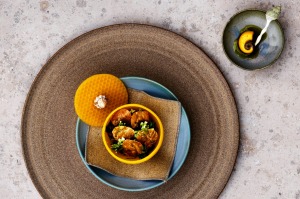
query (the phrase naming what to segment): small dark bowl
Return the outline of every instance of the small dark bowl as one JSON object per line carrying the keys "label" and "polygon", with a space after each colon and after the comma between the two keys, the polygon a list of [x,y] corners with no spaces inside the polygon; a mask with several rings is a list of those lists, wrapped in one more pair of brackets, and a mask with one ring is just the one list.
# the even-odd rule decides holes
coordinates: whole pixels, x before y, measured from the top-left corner
{"label": "small dark bowl", "polygon": [[223,46],[225,53],[230,60],[236,65],[243,69],[248,70],[253,70],[262,69],[267,67],[274,63],[279,57],[283,49],[284,45],[284,34],[280,24],[277,20],[271,22],[267,30],[267,35],[265,39],[259,43],[258,48],[258,55],[254,58],[246,58],[239,55],[234,49],[234,43],[239,37],[242,29],[249,25],[258,27],[263,29],[266,23],[266,12],[259,10],[245,10],[235,15],[230,19],[225,28],[223,34]]}

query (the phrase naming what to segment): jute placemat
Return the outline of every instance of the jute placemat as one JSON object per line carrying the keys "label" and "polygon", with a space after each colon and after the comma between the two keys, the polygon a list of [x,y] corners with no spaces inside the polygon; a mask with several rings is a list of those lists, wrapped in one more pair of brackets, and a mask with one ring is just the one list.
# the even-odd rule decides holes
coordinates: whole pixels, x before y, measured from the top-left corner
{"label": "jute placemat", "polygon": [[[164,198],[217,198],[228,181],[234,165],[238,149],[239,127],[237,111],[234,99],[227,83],[218,69],[210,59],[198,48],[189,41],[174,33],[147,25],[125,24],[105,27],[91,31],[73,40],[62,48],[46,63],[37,76],[29,92],[25,103],[22,121],[22,145],[25,162],[32,180],[43,198],[141,198],[154,198],[158,196]],[[174,93],[185,108],[190,121],[192,138],[188,157],[180,170],[171,180],[159,187],[143,192],[125,192],[108,187],[95,178],[85,167],[78,153],[75,142],[75,129],[77,117],[73,107],[73,98],[76,90],[80,83],[88,77],[100,73],[109,73],[119,77],[128,76],[142,76],[160,83],[168,88]]]}
{"label": "jute placemat", "polygon": [[162,180],[166,182],[169,176],[169,173],[175,156],[177,140],[179,130],[181,114],[181,106],[180,102],[173,100],[167,100],[151,96],[144,92],[128,88],[129,103],[136,103],[144,105],[156,113],[161,120],[164,130],[164,138],[162,146],[156,155],[146,162],[141,164],[133,165],[124,164],[114,159],[107,151],[103,143],[101,134],[102,128],[100,127],[89,127],[86,144],[85,158],[88,164],[105,170],[115,175],[132,179],[141,180]]}

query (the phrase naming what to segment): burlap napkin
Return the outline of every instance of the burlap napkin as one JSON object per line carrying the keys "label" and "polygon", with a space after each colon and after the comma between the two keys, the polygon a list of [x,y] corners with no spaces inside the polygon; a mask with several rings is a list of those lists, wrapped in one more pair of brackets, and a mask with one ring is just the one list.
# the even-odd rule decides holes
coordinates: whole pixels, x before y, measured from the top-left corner
{"label": "burlap napkin", "polygon": [[147,162],[135,165],[128,165],[115,160],[106,150],[103,143],[101,133],[101,128],[97,127],[90,127],[87,137],[86,150],[86,160],[88,164],[102,169],[112,174],[123,177],[139,180],[167,180],[175,155],[181,115],[181,105],[179,101],[169,100],[153,97],[142,91],[138,91],[133,89],[128,89],[129,99],[129,103],[138,103],[148,107],[156,113],[161,119],[164,129],[165,134],[162,146],[156,155]]}

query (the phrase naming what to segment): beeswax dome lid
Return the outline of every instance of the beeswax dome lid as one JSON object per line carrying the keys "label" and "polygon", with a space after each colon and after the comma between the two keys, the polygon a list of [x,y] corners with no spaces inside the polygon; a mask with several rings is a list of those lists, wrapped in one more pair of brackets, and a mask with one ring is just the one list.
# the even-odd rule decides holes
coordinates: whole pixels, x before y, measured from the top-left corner
{"label": "beeswax dome lid", "polygon": [[106,118],[112,110],[124,104],[128,103],[128,95],[127,90],[125,86],[120,79],[112,75],[108,74],[98,74],[90,77],[83,81],[78,88],[76,92],[74,102],[75,110],[79,118],[89,125],[94,126],[102,126]]}

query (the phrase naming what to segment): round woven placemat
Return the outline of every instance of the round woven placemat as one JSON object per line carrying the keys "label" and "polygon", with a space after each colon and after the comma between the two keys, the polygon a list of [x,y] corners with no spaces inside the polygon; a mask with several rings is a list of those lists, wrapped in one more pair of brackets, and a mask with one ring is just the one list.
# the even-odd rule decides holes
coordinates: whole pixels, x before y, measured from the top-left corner
{"label": "round woven placemat", "polygon": [[[91,31],[71,41],[62,48],[46,63],[37,76],[29,92],[24,108],[22,123],[22,145],[25,161],[32,181],[43,198],[138,198],[151,199],[156,197],[165,198],[217,198],[228,181],[235,162],[238,148],[239,130],[238,116],[234,99],[226,81],[214,63],[198,48],[187,40],[174,33],[153,26],[131,24],[109,26]],[[192,138],[188,157],[180,170],[170,181],[159,187],[143,192],[126,192],[114,189],[101,183],[89,172],[82,161],[76,148],[75,137],[76,116],[73,105],[74,95],[77,88],[83,80],[92,75],[99,73],[109,73],[119,77],[128,76],[139,76],[148,78],[158,82],[170,89],[179,99],[185,108],[190,121]]]}

